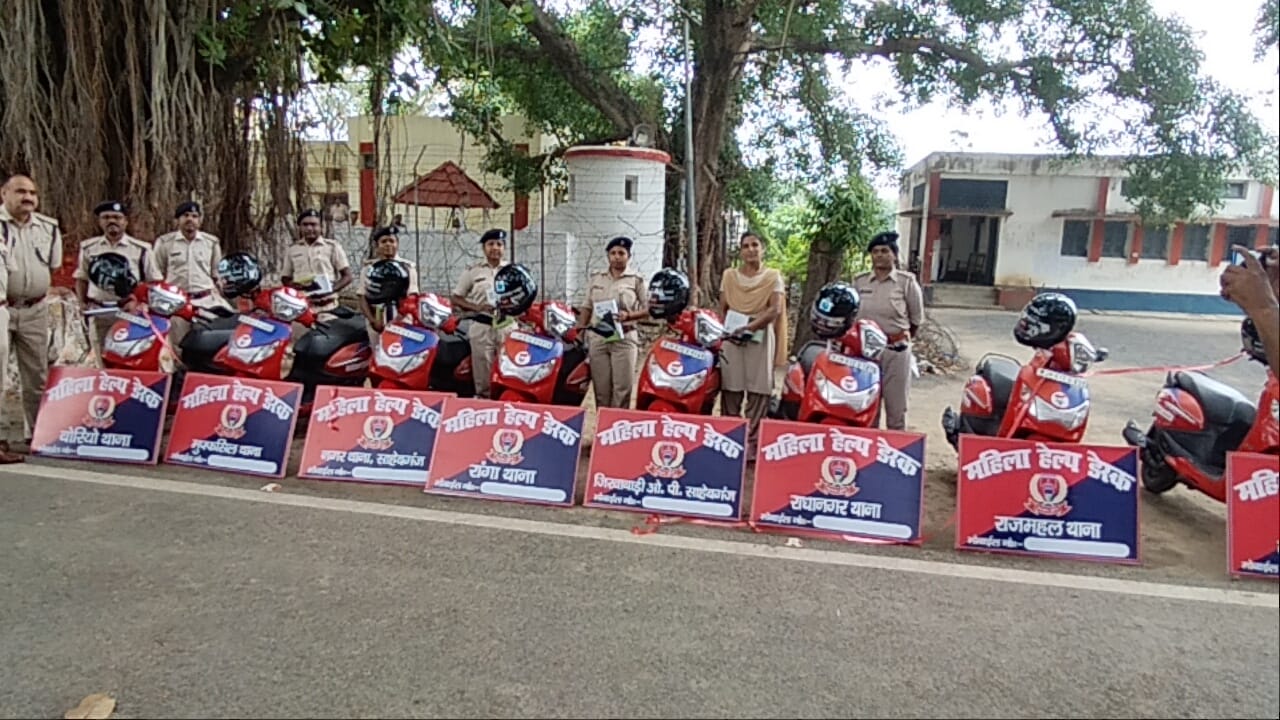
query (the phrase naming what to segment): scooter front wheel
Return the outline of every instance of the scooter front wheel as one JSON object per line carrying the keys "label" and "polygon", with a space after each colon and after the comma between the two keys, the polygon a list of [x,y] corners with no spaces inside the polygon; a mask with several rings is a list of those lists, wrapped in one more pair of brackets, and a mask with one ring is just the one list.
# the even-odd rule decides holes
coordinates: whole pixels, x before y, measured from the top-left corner
{"label": "scooter front wheel", "polygon": [[1162,494],[1172,489],[1178,485],[1178,477],[1174,469],[1160,458],[1155,457],[1149,447],[1154,440],[1150,431],[1147,435],[1147,446],[1140,451],[1140,458],[1142,466],[1141,479],[1143,485],[1146,490],[1154,494]]}

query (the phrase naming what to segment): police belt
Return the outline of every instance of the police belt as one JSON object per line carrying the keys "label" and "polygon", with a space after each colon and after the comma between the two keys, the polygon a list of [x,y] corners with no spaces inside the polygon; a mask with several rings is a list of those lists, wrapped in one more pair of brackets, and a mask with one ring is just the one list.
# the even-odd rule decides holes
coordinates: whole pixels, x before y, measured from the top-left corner
{"label": "police belt", "polygon": [[44,301],[47,297],[43,296],[39,296],[39,297],[27,299],[21,299],[9,298],[3,302],[8,306],[20,309],[30,308]]}

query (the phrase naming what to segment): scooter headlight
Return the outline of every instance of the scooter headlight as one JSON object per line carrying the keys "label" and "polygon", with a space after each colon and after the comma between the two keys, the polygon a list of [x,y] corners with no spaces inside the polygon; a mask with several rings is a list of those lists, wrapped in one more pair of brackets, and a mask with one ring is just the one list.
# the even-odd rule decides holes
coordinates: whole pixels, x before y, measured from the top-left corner
{"label": "scooter headlight", "polygon": [[833,381],[816,369],[815,386],[820,397],[827,405],[848,407],[859,413],[870,407],[877,397],[877,386],[872,386],[858,389],[851,392],[843,389],[837,382]]}
{"label": "scooter headlight", "polygon": [[504,377],[512,378],[529,385],[535,384],[546,378],[551,372],[554,363],[546,362],[533,365],[518,365],[504,354],[499,357],[499,373]]}
{"label": "scooter headlight", "polygon": [[1058,425],[1069,431],[1074,431],[1083,425],[1088,417],[1090,404],[1087,400],[1073,407],[1067,408],[1059,408],[1037,396],[1028,409],[1028,415],[1039,421]]}
{"label": "scooter headlight", "polygon": [[669,373],[654,359],[650,358],[647,367],[648,377],[655,387],[672,391],[681,396],[687,395],[699,389],[706,381],[710,372],[706,369],[690,375],[673,375]]}
{"label": "scooter headlight", "polygon": [[425,363],[427,356],[426,352],[409,355],[392,356],[379,344],[376,348],[374,358],[374,365],[389,370],[396,375],[402,376],[411,373]]}
{"label": "scooter headlight", "polygon": [[278,341],[255,347],[238,347],[233,343],[228,346],[228,357],[240,363],[247,365],[256,365],[264,361],[279,349],[282,341]]}
{"label": "scooter headlight", "polygon": [[104,345],[104,352],[123,358],[135,357],[149,351],[156,341],[154,334],[133,340],[117,341],[108,336]]}

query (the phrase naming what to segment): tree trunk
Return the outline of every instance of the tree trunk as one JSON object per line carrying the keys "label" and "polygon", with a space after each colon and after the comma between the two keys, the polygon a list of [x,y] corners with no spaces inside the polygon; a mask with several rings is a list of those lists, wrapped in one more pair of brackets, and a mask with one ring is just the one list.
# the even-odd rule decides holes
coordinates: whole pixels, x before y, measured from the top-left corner
{"label": "tree trunk", "polygon": [[837,279],[844,264],[845,254],[844,249],[832,247],[827,239],[817,239],[811,244],[807,265],[807,277],[802,292],[794,330],[795,340],[792,346],[797,350],[814,338],[808,322],[808,313],[819,291],[824,285]]}

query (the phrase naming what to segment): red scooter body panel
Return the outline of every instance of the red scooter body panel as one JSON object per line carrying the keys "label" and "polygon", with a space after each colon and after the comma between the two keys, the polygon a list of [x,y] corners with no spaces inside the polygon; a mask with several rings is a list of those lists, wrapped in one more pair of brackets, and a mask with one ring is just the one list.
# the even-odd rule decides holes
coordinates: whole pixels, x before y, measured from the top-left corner
{"label": "red scooter body panel", "polygon": [[636,409],[642,411],[710,415],[721,388],[721,372],[718,361],[719,341],[714,342],[711,348],[703,347],[697,343],[696,319],[701,315],[719,325],[719,317],[712,310],[685,310],[669,325],[678,338],[665,337],[658,340],[643,361],[636,393]]}

